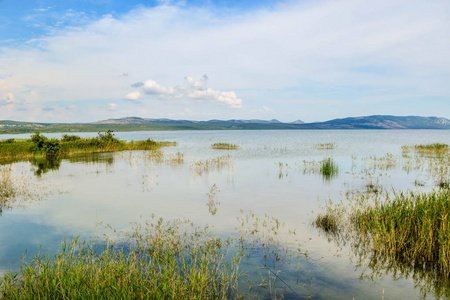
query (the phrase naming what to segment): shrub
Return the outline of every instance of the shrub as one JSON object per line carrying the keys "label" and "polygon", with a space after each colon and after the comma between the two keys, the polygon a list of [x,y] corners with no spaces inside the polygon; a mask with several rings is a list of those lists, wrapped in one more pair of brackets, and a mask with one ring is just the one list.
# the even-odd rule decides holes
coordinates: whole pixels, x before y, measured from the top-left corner
{"label": "shrub", "polygon": [[47,137],[43,136],[40,132],[35,132],[31,137],[31,142],[34,144],[32,150],[34,152],[41,152],[45,141],[47,140]]}
{"label": "shrub", "polygon": [[63,134],[62,137],[62,142],[73,142],[81,140],[81,138],[80,137],[75,135]]}
{"label": "shrub", "polygon": [[60,156],[61,152],[61,145],[58,139],[48,139],[43,142],[43,145],[41,150],[43,155],[47,157],[48,158],[56,158]]}

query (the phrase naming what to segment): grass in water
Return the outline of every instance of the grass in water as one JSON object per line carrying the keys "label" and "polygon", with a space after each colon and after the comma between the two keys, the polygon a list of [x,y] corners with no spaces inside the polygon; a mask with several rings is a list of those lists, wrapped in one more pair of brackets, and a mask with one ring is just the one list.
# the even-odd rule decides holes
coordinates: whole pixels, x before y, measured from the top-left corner
{"label": "grass in water", "polygon": [[215,143],[211,145],[212,150],[213,149],[218,149],[231,150],[235,150],[241,148],[238,145],[229,143]]}
{"label": "grass in water", "polygon": [[160,220],[147,223],[144,227],[137,225],[126,240],[113,243],[107,239],[103,245],[81,242],[76,239],[69,243],[63,243],[60,253],[51,259],[47,256],[38,255],[21,267],[20,273],[8,272],[0,282],[0,298],[5,299],[206,299],[221,299],[236,298],[241,252],[237,251],[231,259],[226,259],[228,246],[227,242],[217,238],[204,229],[196,228],[190,223],[181,221],[167,222]]}
{"label": "grass in water", "polygon": [[338,243],[343,240],[350,241],[362,261],[369,261],[369,267],[380,274],[380,265],[387,270],[394,271],[407,277],[412,276],[424,294],[433,290],[438,299],[450,296],[450,289],[442,289],[442,286],[450,287],[450,189],[440,189],[429,193],[418,193],[398,194],[390,198],[382,199],[378,197],[370,198],[362,195],[353,201],[349,206],[329,204],[325,212],[317,216],[313,224],[327,233],[339,234],[339,238],[334,240]]}
{"label": "grass in water", "polygon": [[155,150],[163,147],[176,145],[176,143],[170,142],[157,142],[151,139],[140,141],[133,141],[127,142],[117,139],[111,131],[103,133],[99,133],[97,137],[89,138],[84,138],[74,135],[64,134],[61,139],[50,139],[37,132],[29,139],[24,140],[10,139],[0,142],[0,160],[4,162],[8,162],[26,159],[30,159],[36,157],[42,157],[52,159],[63,157],[68,157],[75,154],[86,153],[109,152],[129,150]]}
{"label": "grass in water", "polygon": [[323,160],[321,166],[320,171],[322,175],[325,180],[330,180],[335,177],[336,177],[339,171],[338,168],[337,164],[335,163],[334,162],[332,158],[328,158]]}
{"label": "grass in water", "polygon": [[438,143],[435,143],[431,144],[427,144],[411,146],[406,146],[402,147],[403,152],[409,153],[407,152],[413,151],[420,154],[443,154],[448,153],[450,149],[449,146],[450,145]]}
{"label": "grass in water", "polygon": [[315,146],[316,149],[323,150],[329,150],[334,149],[338,146],[337,145],[336,143],[320,143]]}

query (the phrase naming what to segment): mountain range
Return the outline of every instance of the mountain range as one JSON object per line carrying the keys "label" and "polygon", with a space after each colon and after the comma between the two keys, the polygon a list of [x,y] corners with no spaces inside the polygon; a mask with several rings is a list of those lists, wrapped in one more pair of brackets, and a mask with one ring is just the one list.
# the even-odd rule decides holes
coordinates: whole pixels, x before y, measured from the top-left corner
{"label": "mountain range", "polygon": [[104,131],[108,130],[119,131],[167,130],[270,130],[277,129],[281,130],[290,129],[402,129],[450,129],[450,120],[445,118],[435,117],[405,116],[375,115],[370,116],[352,117],[319,122],[305,123],[300,120],[284,123],[277,120],[261,120],[257,119],[247,120],[239,120],[235,119],[227,120],[219,120],[199,121],[185,120],[157,119],[133,117],[127,117],[115,119],[111,119],[89,123],[42,123],[10,121],[5,120],[0,122],[0,133],[17,132],[31,132],[35,131],[48,132],[70,132],[93,131]]}

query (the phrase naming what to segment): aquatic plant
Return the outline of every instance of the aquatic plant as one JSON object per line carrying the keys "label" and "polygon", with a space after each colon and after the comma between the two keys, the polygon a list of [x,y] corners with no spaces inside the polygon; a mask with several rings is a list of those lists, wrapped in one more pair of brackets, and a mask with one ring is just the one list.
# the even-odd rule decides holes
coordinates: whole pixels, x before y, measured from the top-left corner
{"label": "aquatic plant", "polygon": [[14,140],[14,142],[0,142],[0,160],[6,162],[27,159],[37,156],[42,156],[50,158],[57,158],[60,156],[63,158],[73,155],[83,153],[110,152],[129,150],[155,150],[163,147],[177,145],[173,142],[157,142],[151,139],[140,141],[134,141],[126,142],[116,139],[111,130],[104,133],[99,133],[97,137],[89,138],[83,138],[73,135],[63,135],[61,139],[49,139],[38,132],[32,135],[30,139],[26,140]]}
{"label": "aquatic plant", "polygon": [[411,151],[422,154],[441,154],[448,153],[450,149],[449,145],[440,143],[435,143],[431,144],[425,144],[410,146],[403,146],[402,149],[404,153],[407,153]]}
{"label": "aquatic plant", "polygon": [[320,171],[322,175],[325,180],[329,180],[335,177],[338,173],[339,172],[337,164],[335,163],[334,162],[332,158],[327,158],[323,160],[321,164]]}
{"label": "aquatic plant", "polygon": [[107,238],[103,243],[90,243],[82,242],[77,239],[62,244],[61,251],[52,260],[47,256],[36,255],[30,262],[25,262],[19,273],[8,272],[0,282],[0,299],[34,299],[38,298],[51,299],[167,299],[225,299],[238,297],[237,290],[238,281],[240,277],[239,264],[242,254],[238,249],[231,257],[227,257],[228,243],[212,235],[208,230],[195,227],[187,221],[165,222],[161,219],[148,222],[145,226],[137,225],[124,239],[114,242]]}
{"label": "aquatic plant", "polygon": [[234,150],[239,149],[239,146],[235,144],[227,143],[215,143],[211,145],[212,150],[213,149],[219,149],[230,150]]}
{"label": "aquatic plant", "polygon": [[320,143],[316,145],[315,148],[321,150],[329,150],[334,149],[338,146],[337,145],[336,143]]}
{"label": "aquatic plant", "polygon": [[[450,191],[445,188],[428,193],[420,193],[396,194],[392,197],[387,196],[383,199],[377,197],[368,197],[361,194],[350,200],[350,203],[334,206],[329,202],[326,213],[318,214],[313,224],[325,232],[331,232],[340,237],[333,239],[337,242],[349,241],[357,254],[364,256],[363,261],[369,259],[372,263],[383,262],[398,272],[412,275],[420,286],[423,278],[428,282],[430,278],[435,282],[450,283]],[[445,293],[450,296],[450,290]]]}
{"label": "aquatic plant", "polygon": [[207,173],[211,171],[220,171],[225,167],[229,168],[233,166],[231,157],[228,155],[224,156],[221,156],[204,160],[196,161],[191,164],[191,168],[196,174],[201,175],[204,173]]}

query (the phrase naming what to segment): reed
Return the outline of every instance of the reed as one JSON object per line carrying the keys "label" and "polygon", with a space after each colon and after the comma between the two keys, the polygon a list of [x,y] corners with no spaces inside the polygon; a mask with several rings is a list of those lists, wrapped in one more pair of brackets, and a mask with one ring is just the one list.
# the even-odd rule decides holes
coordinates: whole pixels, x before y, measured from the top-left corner
{"label": "reed", "polygon": [[335,143],[320,143],[316,145],[315,148],[321,150],[329,150],[337,148],[337,144]]}
{"label": "reed", "polygon": [[[421,269],[432,273],[438,278],[444,278],[447,282],[450,278],[450,189],[440,189],[429,193],[418,193],[398,194],[381,200],[379,197],[371,198],[362,195],[344,210],[329,206],[325,215],[319,214],[314,223],[318,227],[326,231],[338,228],[344,232],[346,237],[352,240],[352,244],[359,247],[368,248],[368,252],[373,253],[412,269]],[[336,222],[326,222],[326,220],[335,220]]]}
{"label": "reed", "polygon": [[420,154],[443,154],[448,153],[450,149],[449,145],[440,143],[434,143],[432,144],[425,144],[410,146],[406,146],[402,147],[403,152],[407,153],[411,151],[413,151]]}
{"label": "reed", "polygon": [[81,242],[77,239],[62,244],[61,251],[52,260],[47,256],[38,255],[29,262],[24,263],[19,273],[8,272],[0,282],[0,298],[5,299],[219,299],[238,298],[237,287],[239,276],[239,263],[242,256],[239,250],[227,260],[227,243],[211,234],[205,229],[197,228],[187,222],[178,221],[166,222],[160,219],[135,228],[124,241],[116,241],[106,240],[101,244]]}
{"label": "reed", "polygon": [[338,175],[339,170],[337,164],[335,163],[334,162],[332,158],[326,158],[328,159],[324,159],[321,164],[320,171],[322,175],[325,180],[329,180],[333,178]]}
{"label": "reed", "polygon": [[99,133],[97,137],[89,138],[82,138],[78,136],[64,134],[61,139],[49,139],[37,132],[30,139],[22,140],[11,139],[0,142],[0,160],[3,162],[9,162],[19,160],[29,159],[39,155],[47,158],[69,157],[73,155],[87,153],[110,152],[129,150],[155,150],[163,147],[177,145],[173,142],[158,142],[151,139],[140,141],[133,141],[127,142],[118,140],[110,130],[105,133]]}
{"label": "reed", "polygon": [[214,149],[233,150],[235,150],[240,148],[239,145],[228,143],[215,143],[211,145],[211,148]]}

